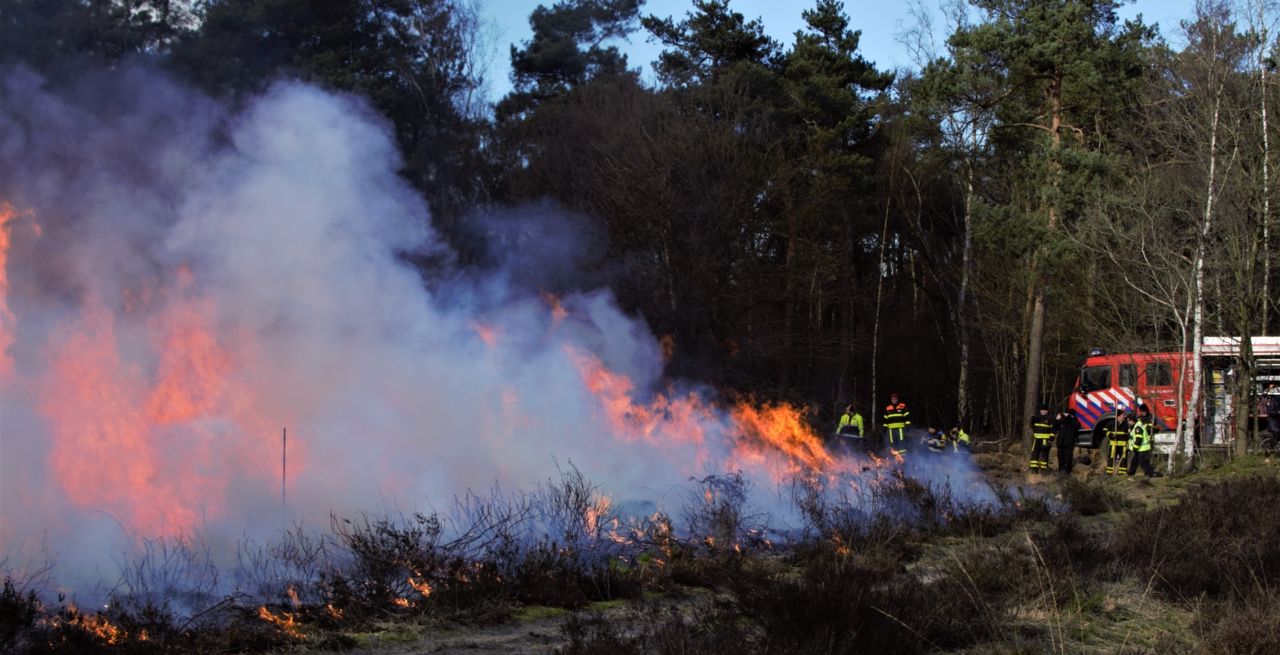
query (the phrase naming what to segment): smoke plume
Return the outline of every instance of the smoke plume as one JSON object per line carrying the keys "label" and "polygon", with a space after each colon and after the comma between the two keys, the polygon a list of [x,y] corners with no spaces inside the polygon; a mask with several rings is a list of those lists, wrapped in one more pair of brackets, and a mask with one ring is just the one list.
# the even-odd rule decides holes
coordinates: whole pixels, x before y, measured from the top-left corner
{"label": "smoke plume", "polygon": [[765,491],[797,471],[836,467],[794,407],[713,404],[705,390],[664,384],[662,350],[644,323],[620,312],[607,290],[587,288],[555,298],[540,283],[565,287],[584,249],[599,245],[545,207],[530,221],[513,212],[499,221],[524,231],[497,251],[514,253],[497,275],[463,276],[431,293],[402,255],[447,255],[422,199],[396,174],[400,163],[386,123],[358,98],[285,81],[234,109],[146,69],[133,68],[58,86],[22,69],[0,74],[0,383],[0,550],[13,564],[42,545],[53,552],[67,580],[101,577],[115,555],[148,536],[188,536],[216,545],[267,535],[299,520],[322,524],[330,512],[439,506],[467,488],[526,488],[555,474],[557,464],[572,462],[616,498],[659,501],[695,476],[738,469]]}

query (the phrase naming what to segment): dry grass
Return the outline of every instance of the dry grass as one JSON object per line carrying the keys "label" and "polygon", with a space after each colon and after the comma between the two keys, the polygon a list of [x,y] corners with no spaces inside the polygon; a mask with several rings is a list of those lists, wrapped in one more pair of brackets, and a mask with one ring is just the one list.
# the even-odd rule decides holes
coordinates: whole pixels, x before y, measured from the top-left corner
{"label": "dry grass", "polygon": [[[109,611],[85,616],[65,603],[51,607],[11,579],[0,593],[0,651],[20,653],[85,652],[117,653],[327,651],[403,643],[405,652],[425,647],[450,625],[448,645],[475,647],[531,632],[484,626],[537,624],[538,641],[521,646],[572,653],[663,653],[1047,652],[1060,653],[1165,652],[1280,653],[1280,602],[1276,584],[1280,561],[1280,475],[1261,465],[1227,473],[1216,470],[1153,482],[1066,479],[1054,483],[1064,502],[1055,512],[1052,488],[999,488],[994,503],[965,505],[943,490],[902,479],[882,489],[878,505],[895,513],[867,514],[846,499],[798,494],[796,502],[809,521],[801,540],[770,546],[740,478],[708,478],[690,499],[679,529],[664,515],[628,527],[622,543],[602,528],[599,495],[575,470],[530,495],[466,497],[450,515],[337,519],[326,536],[294,533],[272,548],[244,548],[238,593],[213,597],[199,551],[158,543],[144,555],[171,564],[172,571],[147,561],[115,592]],[[203,609],[183,614],[163,602],[164,589],[180,580],[196,581]],[[176,575],[184,561],[196,565],[195,574]]]}

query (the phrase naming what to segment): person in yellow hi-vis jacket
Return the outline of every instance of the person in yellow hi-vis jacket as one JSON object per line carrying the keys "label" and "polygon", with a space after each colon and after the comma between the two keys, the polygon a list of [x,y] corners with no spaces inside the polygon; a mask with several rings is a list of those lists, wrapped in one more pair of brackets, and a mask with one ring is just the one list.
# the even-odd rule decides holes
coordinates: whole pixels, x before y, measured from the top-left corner
{"label": "person in yellow hi-vis jacket", "polygon": [[952,428],[947,434],[948,441],[953,452],[968,454],[971,448],[971,436],[958,425]]}
{"label": "person in yellow hi-vis jacket", "polygon": [[856,410],[854,403],[849,403],[840,418],[837,427],[837,434],[858,437],[863,437],[865,434],[864,417]]}
{"label": "person in yellow hi-vis jacket", "polygon": [[1139,404],[1137,417],[1130,431],[1130,437],[1127,445],[1130,455],[1127,472],[1132,478],[1139,467],[1147,477],[1156,477],[1151,461],[1152,439],[1152,421],[1151,416],[1145,404]]}

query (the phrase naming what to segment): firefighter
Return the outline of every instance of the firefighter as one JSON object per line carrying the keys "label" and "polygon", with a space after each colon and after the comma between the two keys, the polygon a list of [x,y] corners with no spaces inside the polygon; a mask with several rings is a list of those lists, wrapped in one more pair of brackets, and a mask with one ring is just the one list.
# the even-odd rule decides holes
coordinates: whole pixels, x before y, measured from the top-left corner
{"label": "firefighter", "polygon": [[1058,458],[1058,471],[1070,474],[1074,466],[1074,451],[1079,430],[1079,425],[1073,409],[1069,408],[1057,415],[1054,427],[1055,438],[1057,442]]}
{"label": "firefighter", "polygon": [[1273,441],[1280,440],[1280,387],[1274,384],[1270,384],[1266,392],[1267,398],[1265,406],[1265,412],[1267,417],[1268,431],[1271,432]]}
{"label": "firefighter", "polygon": [[927,433],[924,438],[924,444],[930,452],[940,454],[946,452],[947,444],[946,434],[931,426],[927,428]]}
{"label": "firefighter", "polygon": [[1114,419],[1106,434],[1108,450],[1105,473],[1109,475],[1126,475],[1126,451],[1131,417],[1121,412],[1120,408],[1116,406]]}
{"label": "firefighter", "polygon": [[864,433],[864,420],[861,414],[857,412],[854,404],[851,401],[846,407],[838,422],[837,429],[837,434],[844,436],[862,437]]}
{"label": "firefighter", "polygon": [[900,401],[899,395],[895,392],[890,394],[888,404],[885,408],[882,417],[882,424],[885,428],[887,445],[898,454],[903,454],[906,447],[905,430],[911,425],[909,411],[906,404]]}
{"label": "firefighter", "polygon": [[967,453],[971,447],[971,437],[958,425],[952,428],[947,435],[953,451]]}
{"label": "firefighter", "polygon": [[1135,476],[1137,469],[1141,468],[1143,472],[1148,478],[1156,476],[1151,463],[1152,437],[1152,430],[1153,426],[1150,414],[1145,404],[1139,404],[1137,417],[1129,433],[1130,437],[1127,445],[1130,455],[1127,472],[1130,477]]}
{"label": "firefighter", "polygon": [[1053,435],[1053,422],[1049,415],[1047,405],[1041,403],[1038,413],[1030,418],[1030,423],[1033,439],[1033,445],[1029,463],[1029,467],[1032,472],[1048,471],[1049,448]]}
{"label": "firefighter", "polygon": [[866,443],[863,437],[865,429],[863,416],[856,410],[854,403],[850,402],[846,407],[838,422],[836,430],[837,440],[843,448],[850,452],[860,452],[866,450]]}

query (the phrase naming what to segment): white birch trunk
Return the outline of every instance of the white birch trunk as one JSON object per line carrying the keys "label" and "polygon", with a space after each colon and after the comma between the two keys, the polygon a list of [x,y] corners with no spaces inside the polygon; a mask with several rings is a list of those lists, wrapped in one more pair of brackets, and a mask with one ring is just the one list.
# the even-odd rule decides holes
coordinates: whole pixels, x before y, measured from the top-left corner
{"label": "white birch trunk", "polygon": [[1258,52],[1259,88],[1263,155],[1261,164],[1262,184],[1262,204],[1261,208],[1263,264],[1261,328],[1260,335],[1267,336],[1272,298],[1269,284],[1271,273],[1270,222],[1269,157],[1267,70],[1266,53],[1268,45],[1268,38],[1264,0],[1259,0],[1257,8],[1258,12],[1258,27],[1260,34],[1260,41]]}
{"label": "white birch trunk", "polygon": [[[1211,230],[1216,193],[1215,186],[1217,155],[1217,141],[1220,113],[1222,88],[1220,84],[1215,91],[1210,133],[1208,181],[1206,187],[1205,209],[1198,235],[1194,263],[1194,286],[1193,297],[1194,301],[1192,325],[1193,329],[1192,393],[1190,402],[1189,423],[1192,430],[1199,419],[1203,384],[1203,365],[1202,360],[1203,346],[1204,294],[1204,265],[1208,239]],[[1192,456],[1192,440],[1188,439],[1183,445],[1183,453],[1188,463]]]}

